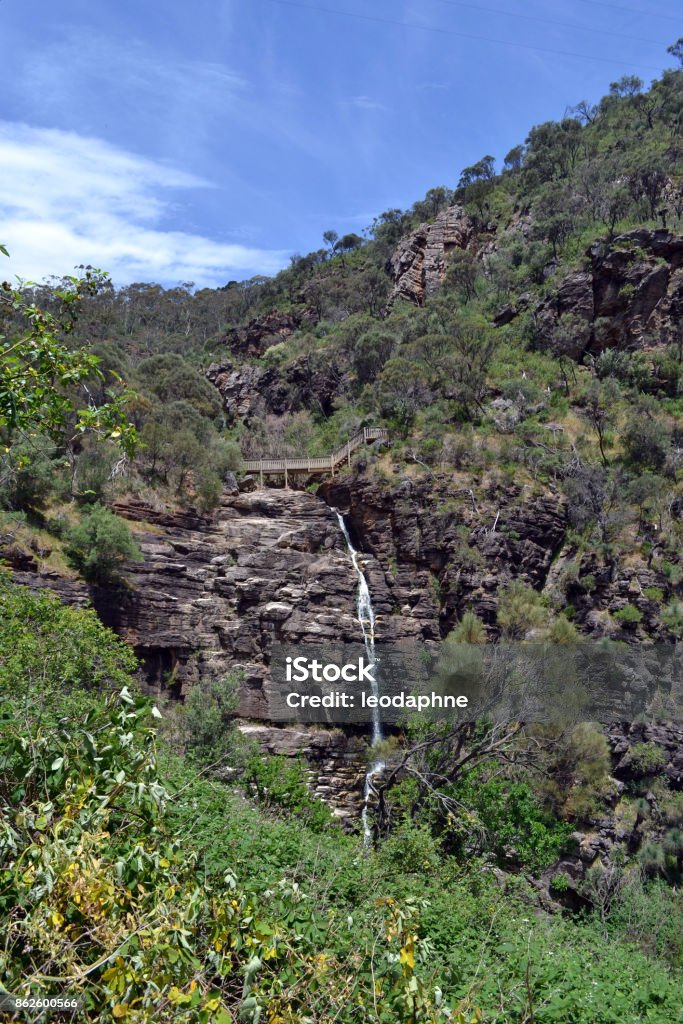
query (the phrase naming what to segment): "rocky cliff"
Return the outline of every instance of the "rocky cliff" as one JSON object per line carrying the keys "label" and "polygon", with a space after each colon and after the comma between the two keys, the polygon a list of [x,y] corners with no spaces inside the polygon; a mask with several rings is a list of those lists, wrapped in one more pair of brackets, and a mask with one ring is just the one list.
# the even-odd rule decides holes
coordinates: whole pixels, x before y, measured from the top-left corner
{"label": "rocky cliff", "polygon": [[329,502],[346,510],[347,522],[362,541],[363,549],[393,568],[392,592],[402,613],[423,622],[423,636],[432,630],[437,608],[439,637],[445,634],[469,607],[489,625],[494,626],[497,590],[515,576],[542,588],[565,536],[566,518],[563,502],[556,495],[525,497],[514,486],[499,494],[495,501],[478,503],[469,487],[454,491],[449,476],[434,474],[428,479],[404,479],[392,487],[385,487],[362,475],[324,482],[320,491]]}
{"label": "rocky cliff", "polygon": [[427,297],[435,292],[444,281],[448,254],[456,250],[464,250],[475,244],[475,230],[473,222],[462,206],[457,205],[440,212],[431,224],[423,224],[399,244],[390,260],[387,268],[394,285],[389,300],[390,304],[398,298],[404,298],[418,305],[422,305]]}
{"label": "rocky cliff", "polygon": [[[587,353],[598,354],[608,348],[631,349],[659,343],[668,339],[679,329],[683,312],[683,237],[662,230],[658,231],[642,228],[617,237],[611,242],[597,242],[589,248],[583,267],[567,274],[535,310],[534,318],[539,338],[573,358],[580,359]],[[558,343],[557,328],[567,316],[572,317],[572,330],[564,334]]]}

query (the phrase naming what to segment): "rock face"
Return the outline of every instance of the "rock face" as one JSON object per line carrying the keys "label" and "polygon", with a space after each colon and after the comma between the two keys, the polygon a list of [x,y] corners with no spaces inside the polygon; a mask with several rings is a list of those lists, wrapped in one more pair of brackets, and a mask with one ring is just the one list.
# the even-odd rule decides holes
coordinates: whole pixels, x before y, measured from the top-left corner
{"label": "rock face", "polygon": [[[268,722],[268,687],[270,652],[274,641],[299,645],[333,641],[357,643],[362,639],[355,607],[357,578],[334,512],[318,497],[305,491],[267,489],[229,495],[211,518],[191,513],[156,512],[144,503],[127,502],[114,506],[119,515],[146,523],[145,530],[137,534],[144,560],[130,565],[119,587],[91,588],[90,597],[101,618],[131,645],[142,662],[149,687],[154,690],[169,689],[179,697],[200,680],[217,678],[238,667],[245,675],[240,697],[240,716]],[[387,619],[386,638],[438,637],[436,602],[422,600],[420,614],[398,614],[391,576],[372,554],[363,558],[376,612]]]}
{"label": "rock face", "polygon": [[304,357],[290,364],[282,371],[272,368],[265,369],[247,364],[215,363],[209,367],[206,376],[221,394],[225,411],[231,421],[246,421],[255,416],[263,416],[270,413],[278,416],[313,406],[320,407],[327,416],[333,412],[333,399],[343,392],[345,385],[343,376],[334,364],[314,366]]}
{"label": "rock face", "polygon": [[[355,821],[361,808],[367,752],[364,736],[357,730],[273,725],[269,714],[270,655],[274,641],[303,645],[329,640],[359,643],[360,629],[356,616],[357,579],[332,505],[341,509],[353,544],[361,553],[382,640],[396,642],[410,638],[429,644],[443,638],[469,607],[482,618],[492,639],[496,634],[498,591],[514,576],[551,592],[567,560],[565,507],[555,494],[525,496],[513,486],[499,489],[489,500],[475,499],[469,490],[454,491],[449,477],[405,478],[391,487],[360,471],[324,483],[317,493],[276,489],[242,492],[232,486],[214,516],[202,516],[193,511],[157,510],[141,502],[127,501],[114,509],[129,520],[143,551],[143,562],[130,564],[120,587],[95,588],[49,573],[41,575],[38,562],[20,551],[14,561],[15,579],[34,588],[48,587],[69,603],[84,605],[90,598],[103,621],[130,643],[142,663],[147,688],[181,697],[190,687],[238,669],[242,672],[239,707],[240,729],[268,752],[306,758],[312,792],[329,802],[338,817]],[[596,577],[592,594],[569,593],[576,609],[576,620],[589,635],[602,635],[601,609],[615,611],[627,601],[637,604],[647,624],[647,586],[658,581],[628,566],[612,574],[587,564]],[[662,770],[671,789],[683,789],[682,727],[616,726],[609,734],[615,780],[630,780],[631,748],[637,743],[654,743],[667,753]],[[605,861],[616,844],[626,842],[611,814],[590,833],[577,837],[577,852],[556,868],[578,882],[597,857]]]}
{"label": "rock face", "polygon": [[225,345],[235,354],[248,357],[261,356],[270,347],[287,339],[305,323],[314,323],[318,319],[314,310],[306,305],[289,313],[275,311],[250,321],[246,326],[229,330],[224,339]]}
{"label": "rock face", "polygon": [[494,624],[498,589],[516,575],[537,587],[544,585],[554,557],[562,546],[566,527],[565,509],[560,500],[550,495],[523,500],[514,488],[498,496],[496,506],[483,509],[474,502],[468,489],[454,492],[447,478],[436,474],[428,480],[405,480],[391,491],[364,477],[325,481],[320,490],[325,499],[345,512],[345,518],[363,551],[370,552],[385,566],[393,566],[388,585],[395,604],[419,626],[419,635],[425,640],[441,638],[469,607],[489,625]]}
{"label": "rock face", "polygon": [[[598,354],[608,348],[634,348],[662,341],[667,331],[679,325],[683,309],[683,238],[664,231],[640,229],[618,237],[611,243],[596,243],[589,248],[587,267],[565,277],[554,292],[536,308],[534,317],[539,337],[550,345],[562,317],[572,315],[578,328],[566,342],[565,353],[578,360],[587,353]],[[581,321],[586,325],[580,330]]]}
{"label": "rock face", "polygon": [[444,279],[447,255],[455,249],[463,250],[469,248],[474,236],[474,224],[461,206],[455,205],[441,212],[431,224],[424,224],[403,241],[389,261],[388,269],[394,284],[389,300],[390,304],[398,298],[404,298],[418,305],[422,305],[425,299],[439,288]]}
{"label": "rock face", "polygon": [[264,371],[254,366],[244,365],[234,369],[232,364],[215,364],[210,365],[206,375],[208,379],[218,390],[223,401],[223,406],[231,422],[242,420],[248,421],[252,417],[265,411],[265,405],[259,385],[266,375]]}

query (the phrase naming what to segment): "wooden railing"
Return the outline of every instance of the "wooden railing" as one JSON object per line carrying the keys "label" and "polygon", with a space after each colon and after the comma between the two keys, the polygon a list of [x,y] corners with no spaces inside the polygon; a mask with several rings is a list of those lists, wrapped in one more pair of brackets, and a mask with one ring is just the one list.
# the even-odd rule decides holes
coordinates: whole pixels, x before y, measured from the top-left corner
{"label": "wooden railing", "polygon": [[333,477],[336,468],[344,462],[351,466],[351,453],[361,445],[377,439],[386,439],[389,433],[385,428],[367,427],[353,436],[343,445],[327,456],[317,457],[246,460],[243,464],[244,472],[259,473],[262,483],[264,475],[280,474],[285,476],[285,485],[287,486],[289,473],[325,474],[329,472]]}

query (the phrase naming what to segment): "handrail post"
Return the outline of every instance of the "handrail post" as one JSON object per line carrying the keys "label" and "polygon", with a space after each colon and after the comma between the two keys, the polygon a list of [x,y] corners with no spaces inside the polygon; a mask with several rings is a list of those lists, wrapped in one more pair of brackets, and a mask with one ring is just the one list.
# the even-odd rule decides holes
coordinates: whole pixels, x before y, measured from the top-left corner
{"label": "handrail post", "polygon": [[349,469],[351,466],[351,457],[350,459],[351,451],[351,444],[350,439],[347,443],[347,464]]}
{"label": "handrail post", "polygon": [[262,490],[264,486],[263,469],[263,460],[261,457],[260,464],[260,486]]}

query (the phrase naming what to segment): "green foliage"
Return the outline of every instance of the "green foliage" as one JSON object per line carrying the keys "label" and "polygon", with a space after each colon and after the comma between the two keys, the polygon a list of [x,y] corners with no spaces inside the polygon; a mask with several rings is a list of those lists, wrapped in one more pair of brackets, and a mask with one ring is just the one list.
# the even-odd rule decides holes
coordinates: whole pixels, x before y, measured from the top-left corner
{"label": "green foliage", "polygon": [[553,621],[549,633],[549,638],[552,643],[563,645],[570,645],[578,642],[580,635],[575,625],[567,619],[565,615],[562,615]]}
{"label": "green foliage", "polygon": [[130,395],[123,391],[98,407],[91,403],[85,408],[78,409],[79,395],[85,382],[100,375],[98,359],[85,349],[73,349],[66,344],[65,337],[73,328],[74,320],[84,296],[98,292],[105,281],[100,272],[88,270],[83,278],[67,278],[61,291],[54,292],[60,306],[57,316],[38,307],[23,291],[11,289],[6,282],[0,290],[0,307],[4,315],[14,317],[18,324],[18,336],[2,340],[0,351],[0,432],[8,450],[20,437],[41,433],[58,442],[63,442],[69,431],[76,434],[92,430],[100,437],[115,439],[129,455],[134,450],[136,441],[135,428],[127,420],[124,409]]}
{"label": "green foliage", "polygon": [[606,738],[600,730],[589,723],[580,723],[574,727],[561,730],[549,727],[536,727],[539,738],[545,740],[542,777],[535,782],[536,790],[543,806],[554,815],[565,820],[586,821],[600,811],[601,802],[609,794],[611,765],[610,750]]}
{"label": "green foliage", "polygon": [[126,523],[105,507],[95,503],[82,517],[79,523],[68,532],[67,554],[72,563],[83,575],[86,579],[99,582],[114,581],[119,578],[120,571],[126,561],[139,561],[143,557]]}
{"label": "green foliage", "polygon": [[512,639],[523,639],[529,631],[543,624],[547,617],[547,611],[543,604],[542,596],[531,587],[518,580],[514,580],[499,592],[497,616],[497,621],[505,637]]}
{"label": "green foliage", "polygon": [[637,626],[642,620],[642,613],[634,605],[627,603],[618,611],[614,613],[614,619],[625,626]]}
{"label": "green foliage", "polygon": [[185,699],[180,717],[181,741],[189,758],[203,764],[214,764],[227,761],[234,763],[242,754],[239,734],[233,726],[239,702],[238,690],[241,677],[237,674],[209,683],[192,687]]}
{"label": "green foliage", "polygon": [[550,888],[553,892],[561,895],[567,892],[570,887],[570,880],[568,875],[563,872],[558,872],[557,874],[553,875],[550,881]]}
{"label": "green foliage", "polygon": [[638,852],[638,861],[642,870],[646,877],[653,877],[665,870],[666,862],[666,856],[664,848],[660,844],[649,842],[641,847]]}
{"label": "green foliage", "polygon": [[47,705],[55,695],[65,692],[101,694],[112,688],[119,689],[128,684],[137,663],[130,648],[103,625],[92,610],[75,609],[64,606],[56,596],[49,594],[33,595],[26,588],[14,586],[3,571],[0,578],[0,691],[10,695],[19,691],[23,695],[30,684],[34,685],[35,719],[40,720]]}
{"label": "green foliage", "polygon": [[457,643],[472,644],[483,644],[486,640],[486,634],[484,626],[481,620],[473,612],[469,611],[464,613],[461,620],[449,635],[447,642],[450,641]]}
{"label": "green foliage", "polygon": [[[189,762],[155,750],[154,713],[130,685],[131,654],[92,614],[4,583],[0,596],[0,910],[4,986],[19,996],[63,996],[65,984],[82,1000],[82,1020],[206,1024],[237,1019],[355,1024],[366,1019],[423,1023],[524,1021],[531,1006],[542,1006],[545,1019],[562,1024],[635,1024],[643,1019],[665,1024],[676,1018],[683,996],[681,985],[657,956],[674,964],[680,953],[680,899],[660,886],[612,906],[606,925],[546,915],[530,902],[523,880],[510,876],[504,893],[484,862],[449,858],[423,822],[405,821],[377,851],[364,851],[358,838],[320,824],[307,808],[303,774],[280,760],[252,764],[252,783],[266,802],[255,807],[231,788],[198,775]],[[491,834],[514,843],[530,860],[550,858],[559,827],[545,819],[531,792],[483,771],[472,783],[472,798],[491,811]],[[481,783],[489,787],[490,802],[482,799]]]}
{"label": "green foliage", "polygon": [[[486,834],[485,848],[492,851],[501,865],[515,864],[533,872],[556,861],[567,844],[573,828],[569,823],[558,821],[544,810],[537,796],[526,782],[509,780],[491,773],[491,766],[484,765],[468,775],[455,789],[459,801],[474,812]],[[451,827],[456,832],[463,827],[471,829],[473,824],[466,819],[463,824],[455,817]]]}
{"label": "green foliage", "polygon": [[661,618],[662,622],[666,627],[675,637],[679,639],[683,637],[683,602],[675,599],[662,611]]}
{"label": "green foliage", "polygon": [[187,401],[203,417],[214,419],[219,415],[221,406],[217,391],[195,367],[190,364],[179,354],[170,352],[149,357],[138,364],[136,374],[145,391],[154,395],[165,405],[175,401]]}
{"label": "green foliage", "polygon": [[655,744],[649,743],[640,743],[632,746],[629,753],[629,764],[632,771],[639,776],[649,776],[659,774],[666,765],[667,761],[666,755],[663,749]]}
{"label": "green foliage", "polygon": [[620,889],[618,897],[612,904],[607,920],[610,933],[618,936],[639,947],[650,955],[660,957],[679,971],[683,966],[683,895],[661,881],[646,882],[635,873],[628,877]]}
{"label": "green foliage", "polygon": [[648,468],[656,471],[662,469],[666,461],[670,447],[670,440],[667,430],[661,422],[646,411],[642,410],[635,412],[629,420],[623,433],[623,442],[627,459],[633,465],[640,468]]}
{"label": "green foliage", "polygon": [[267,807],[285,809],[303,818],[315,832],[329,827],[332,819],[329,810],[323,802],[311,796],[304,764],[300,760],[277,756],[265,757],[255,754],[247,762],[244,777],[245,784],[252,786],[260,802]]}

